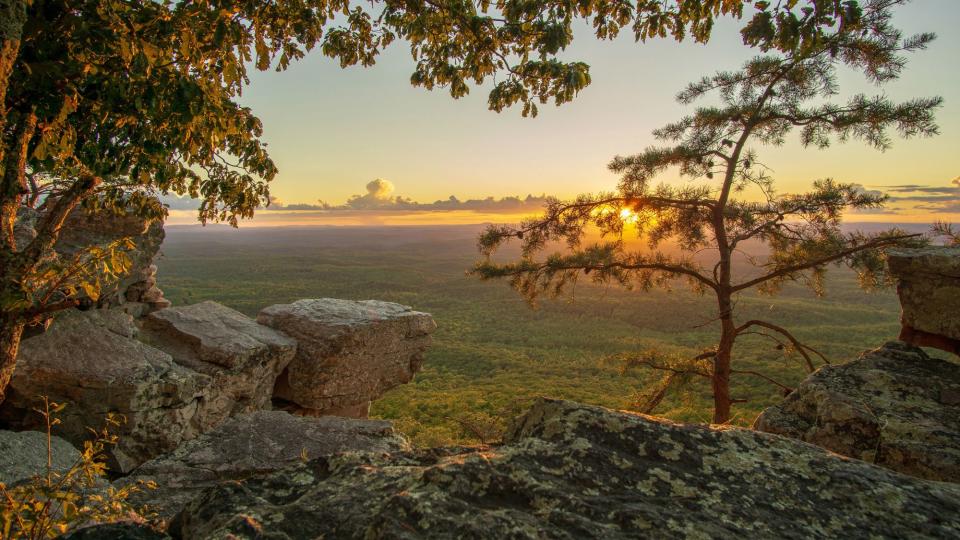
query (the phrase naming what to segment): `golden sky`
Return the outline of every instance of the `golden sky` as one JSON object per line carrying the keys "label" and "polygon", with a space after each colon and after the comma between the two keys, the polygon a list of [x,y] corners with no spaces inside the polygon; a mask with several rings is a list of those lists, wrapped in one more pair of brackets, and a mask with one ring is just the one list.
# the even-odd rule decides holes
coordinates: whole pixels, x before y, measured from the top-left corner
{"label": "golden sky", "polygon": [[[517,109],[497,114],[486,109],[486,88],[473,88],[469,97],[455,101],[443,90],[431,92],[408,84],[414,65],[402,41],[389,48],[375,67],[343,69],[315,52],[283,73],[256,73],[242,100],[262,118],[269,149],[281,172],[270,188],[278,203],[259,213],[251,225],[323,223],[336,224],[472,223],[509,220],[535,211],[536,205],[462,205],[463,201],[546,194],[567,198],[580,193],[615,189],[617,178],[605,168],[614,155],[635,153],[656,142],[650,131],[689,112],[672,99],[685,84],[720,69],[735,69],[754,52],[740,44],[736,21],[723,21],[708,45],[664,41],[636,44],[626,35],[613,42],[599,42],[582,30],[564,56],[590,63],[593,83],[573,102],[557,108],[544,106],[538,119],[523,119]],[[773,169],[781,192],[805,191],[814,179],[830,177],[888,193],[893,197],[888,212],[852,215],[848,221],[928,222],[937,219],[960,221],[960,66],[960,0],[918,0],[899,10],[895,22],[908,33],[933,30],[939,37],[928,50],[912,56],[902,79],[879,90],[894,99],[939,95],[946,101],[937,114],[942,133],[933,139],[895,140],[892,148],[882,154],[857,142],[835,145],[825,151],[803,148],[793,140],[779,148],[759,148],[761,161]],[[381,204],[362,204],[383,194],[367,187],[377,177],[390,183],[389,199],[430,203],[456,196],[461,206],[451,203],[444,208],[386,208]],[[840,74],[842,94],[879,92],[853,73]],[[289,205],[344,205],[352,196],[356,205],[348,211],[294,210]],[[195,219],[193,213],[174,203],[170,223],[189,223]],[[669,173],[663,179],[677,181]]]}

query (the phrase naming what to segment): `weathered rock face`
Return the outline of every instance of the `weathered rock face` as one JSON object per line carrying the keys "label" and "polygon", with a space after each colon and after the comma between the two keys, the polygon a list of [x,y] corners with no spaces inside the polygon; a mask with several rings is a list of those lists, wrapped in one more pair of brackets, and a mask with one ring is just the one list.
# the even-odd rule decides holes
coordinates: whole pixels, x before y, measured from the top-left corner
{"label": "weathered rock face", "polygon": [[182,307],[173,307],[152,313],[144,319],[141,339],[169,353],[177,364],[208,376],[213,380],[200,404],[194,422],[201,432],[209,430],[233,415],[269,407],[277,377],[294,357],[296,342],[267,327],[261,325],[240,313],[217,303],[209,301]]}
{"label": "weathered rock face", "polygon": [[898,292],[901,302],[903,331],[900,339],[922,346],[932,346],[960,354],[960,318],[958,308],[960,304],[960,247],[929,247],[925,248],[889,250],[888,259],[890,273],[898,279]]}
{"label": "weathered rock face", "polygon": [[156,267],[154,263],[165,235],[162,222],[158,220],[146,220],[132,214],[118,215],[108,212],[93,213],[80,208],[69,215],[54,250],[62,256],[69,256],[90,245],[104,245],[122,238],[132,238],[135,248],[127,253],[133,262],[129,274],[107,290],[102,291],[98,304],[105,307],[115,306],[127,303],[141,303],[147,311],[164,308],[170,305],[156,286]]}
{"label": "weathered rock face", "polygon": [[921,349],[899,342],[891,342],[851,363],[823,367],[810,376],[780,404],[766,410],[756,419],[755,428],[762,431],[788,436],[821,446],[837,453],[880,465],[906,474],[934,480],[960,482],[960,365],[927,356]]}
{"label": "weathered rock face", "polygon": [[261,411],[231,418],[216,429],[182,445],[173,452],[143,464],[131,476],[118,481],[119,486],[142,480],[155,480],[158,490],[146,490],[134,495],[132,500],[137,506],[147,505],[162,518],[170,518],[206,488],[225,481],[239,480],[276,471],[309,459],[348,451],[382,453],[401,451],[410,448],[405,439],[394,432],[390,423],[382,421],[345,419],[336,417],[308,418],[291,415],[282,411]]}
{"label": "weathered rock face", "polygon": [[[36,431],[13,432],[9,431],[0,431],[0,482],[9,487],[30,479],[38,475],[44,475],[47,470],[47,434]],[[50,438],[50,446],[53,470],[61,473],[69,469],[77,460],[80,454],[72,445],[63,439],[55,435]]]}
{"label": "weathered rock face", "polygon": [[141,524],[125,522],[89,526],[79,529],[58,537],[62,540],[170,540],[169,536]]}
{"label": "weathered rock face", "polygon": [[364,417],[369,402],[395,386],[409,382],[422,365],[424,352],[429,345],[436,325],[429,314],[412,311],[409,307],[381,301],[351,301],[325,298],[299,300],[293,303],[269,306],[259,313],[258,322],[276,329],[294,338],[298,344],[296,357],[278,380],[275,396],[318,414],[351,414]]}
{"label": "weathered rock face", "polygon": [[652,418],[561,401],[541,400],[514,424],[503,447],[444,455],[439,451],[382,455],[347,454],[317,459],[262,478],[217,486],[187,506],[171,526],[172,535],[183,538],[268,537],[273,538],[626,538],[649,537],[728,538],[891,537],[933,538],[960,537],[960,486],[909,477],[856,460],[849,460],[803,442],[749,430],[679,425]]}
{"label": "weathered rock face", "polygon": [[69,404],[59,416],[62,421],[57,433],[77,446],[89,438],[88,427],[101,427],[108,412],[125,415],[126,423],[119,428],[120,442],[112,451],[115,468],[125,471],[153,455],[172,450],[182,441],[197,435],[190,421],[197,410],[199,401],[210,383],[210,377],[185,368],[175,363],[169,354],[133,339],[137,330],[130,316],[116,310],[92,310],[84,312],[71,311],[61,314],[47,333],[22,341],[16,369],[0,413],[7,424],[22,429],[42,429],[42,418],[32,410],[37,404],[38,396],[46,395],[54,401]]}

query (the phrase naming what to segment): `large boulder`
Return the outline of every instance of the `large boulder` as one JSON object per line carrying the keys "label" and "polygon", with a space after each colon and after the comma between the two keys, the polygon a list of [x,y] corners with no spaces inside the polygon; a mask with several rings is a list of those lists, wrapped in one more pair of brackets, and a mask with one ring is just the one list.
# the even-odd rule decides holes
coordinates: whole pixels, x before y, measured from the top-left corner
{"label": "large boulder", "polygon": [[132,522],[118,522],[113,523],[94,525],[77,529],[59,537],[60,540],[170,540],[169,536],[143,524]]}
{"label": "large boulder", "polygon": [[92,245],[106,245],[126,237],[133,241],[133,249],[127,252],[132,263],[129,272],[116,283],[102,291],[98,300],[99,306],[108,307],[129,303],[143,304],[146,310],[161,309],[170,305],[156,286],[156,267],[154,263],[165,236],[162,220],[146,219],[132,212],[118,213],[107,211],[94,211],[78,208],[67,217],[54,250],[60,255],[68,257],[80,250]]}
{"label": "large boulder", "polygon": [[44,429],[43,418],[34,411],[41,395],[68,405],[59,415],[58,434],[78,447],[91,436],[88,429],[102,426],[108,413],[120,413],[126,421],[118,428],[119,444],[111,448],[112,468],[125,472],[148,458],[175,448],[182,441],[196,436],[197,432],[191,421],[211,381],[211,377],[178,365],[169,354],[134,339],[137,329],[129,315],[115,310],[93,310],[82,312],[73,310],[59,314],[49,332],[24,340],[21,344],[16,367],[0,415],[7,425],[20,429]]}
{"label": "large boulder", "polygon": [[201,404],[194,420],[201,433],[218,425],[230,416],[270,407],[274,386],[278,376],[295,356],[296,342],[230,308],[214,302],[208,301],[186,306],[174,307],[151,313],[143,321],[142,340],[170,354],[177,364],[211,377],[212,383]]}
{"label": "large boulder", "polygon": [[[9,487],[46,474],[48,465],[48,441],[47,434],[39,431],[26,431],[20,432],[0,431],[0,483]],[[77,461],[80,455],[74,446],[56,435],[52,435],[49,440],[50,464],[53,472],[62,473],[70,469]]]}
{"label": "large boulder", "polygon": [[508,431],[503,447],[448,453],[433,451],[386,455],[346,454],[313,460],[265,477],[220,485],[189,504],[171,525],[171,534],[181,538],[629,538],[647,537],[680,538],[940,538],[960,536],[960,485],[921,480],[838,455],[796,440],[739,428],[680,425],[655,418],[562,401],[540,400]]}
{"label": "large boulder", "polygon": [[847,364],[824,366],[810,376],[780,404],[766,409],[755,421],[755,429],[803,440],[841,454],[886,467],[907,474],[927,479],[960,482],[960,364],[929,357],[923,350],[901,342],[891,342]]}
{"label": "large boulder", "polygon": [[324,298],[299,300],[289,304],[278,304],[263,309],[258,316],[258,322],[276,329],[294,338],[298,344],[297,355],[278,380],[274,397],[294,403],[306,413],[365,417],[369,403],[393,387],[409,382],[420,368],[436,325],[429,314],[414,311],[409,307],[393,303],[372,300],[355,301]]}
{"label": "large boulder", "polygon": [[960,318],[957,314],[960,303],[960,247],[944,247],[933,246],[925,248],[889,250],[888,263],[890,272],[898,281],[897,289],[902,308],[901,320],[903,325],[902,340],[923,346],[932,346],[960,354]]}
{"label": "large boulder", "polygon": [[312,418],[296,416],[282,411],[261,411],[232,418],[214,430],[182,445],[173,452],[145,463],[130,476],[116,482],[121,487],[139,481],[155,481],[159,489],[139,491],[131,497],[137,506],[146,505],[162,518],[170,518],[206,488],[225,481],[239,480],[276,471],[309,459],[349,451],[358,452],[388,453],[410,449],[405,439],[393,431],[390,422],[370,420],[358,420],[334,417]]}

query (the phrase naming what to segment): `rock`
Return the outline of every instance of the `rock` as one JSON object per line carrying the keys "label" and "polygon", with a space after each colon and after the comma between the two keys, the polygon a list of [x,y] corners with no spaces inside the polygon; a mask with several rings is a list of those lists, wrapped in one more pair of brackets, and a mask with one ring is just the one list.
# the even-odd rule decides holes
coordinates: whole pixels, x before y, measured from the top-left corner
{"label": "rock", "polygon": [[902,308],[901,320],[904,329],[900,339],[920,346],[932,346],[960,354],[960,319],[957,315],[957,308],[960,304],[960,247],[946,247],[933,246],[925,248],[889,250],[888,263],[890,272],[898,281],[897,289]]}
{"label": "rock", "polygon": [[[26,431],[20,432],[0,431],[0,483],[10,487],[47,472],[47,434],[39,431]],[[50,439],[52,470],[62,473],[68,470],[76,462],[80,455],[74,446],[54,434]]]}
{"label": "rock", "polygon": [[127,252],[132,264],[129,272],[117,283],[101,291],[98,305],[106,307],[118,305],[128,301],[141,301],[136,296],[126,292],[132,287],[136,290],[140,283],[151,279],[155,280],[156,267],[154,263],[165,236],[162,221],[145,219],[132,213],[118,214],[106,211],[93,212],[80,207],[68,216],[54,250],[62,256],[70,256],[80,250],[92,245],[105,245],[123,238],[131,238],[135,248]]}
{"label": "rock", "polygon": [[217,486],[189,504],[171,524],[171,535],[182,538],[643,538],[943,538],[960,536],[960,485],[918,479],[844,457],[796,440],[739,428],[681,425],[654,418],[562,401],[542,399],[514,423],[501,447],[459,452],[423,451],[387,455],[345,454],[320,458],[265,476]]}
{"label": "rock", "polygon": [[169,536],[145,525],[131,522],[121,522],[89,526],[78,529],[58,537],[62,540],[170,540]]}
{"label": "rock", "polygon": [[293,303],[269,306],[259,313],[258,322],[276,329],[296,339],[298,346],[297,356],[278,380],[275,396],[324,415],[329,410],[349,411],[377,398],[393,387],[409,382],[422,365],[424,354],[431,341],[430,335],[436,326],[430,314],[412,311],[409,307],[381,301],[351,301],[325,298],[299,300]]}
{"label": "rock", "polygon": [[212,382],[199,407],[195,421],[201,432],[207,431],[233,415],[269,407],[277,377],[294,357],[296,343],[291,339],[267,327],[258,324],[241,313],[215,302],[208,301],[191,305],[166,309],[152,313],[144,319],[141,339],[169,353],[178,364],[210,377]]}
{"label": "rock", "polygon": [[88,429],[102,427],[106,414],[113,412],[124,415],[126,422],[115,431],[120,437],[120,443],[111,450],[113,469],[126,472],[146,459],[175,448],[180,442],[198,434],[191,421],[211,381],[210,377],[182,367],[175,363],[169,354],[135,340],[137,329],[129,315],[116,310],[92,310],[83,312],[72,310],[59,315],[48,332],[22,341],[15,371],[0,413],[6,424],[17,429],[43,429],[43,418],[34,411],[39,396],[46,395],[53,401],[68,405],[59,415],[62,424],[57,426],[58,434],[78,447],[91,436]]}
{"label": "rock", "polygon": [[406,440],[394,432],[389,421],[355,420],[334,417],[314,418],[297,417],[281,411],[260,411],[231,418],[216,429],[182,445],[173,452],[143,464],[131,476],[117,481],[119,487],[138,481],[155,481],[159,488],[134,494],[132,500],[136,506],[147,505],[162,518],[167,519],[173,516],[187,503],[209,487],[225,481],[239,480],[276,471],[310,458],[332,455],[344,451],[386,453],[409,449]]}
{"label": "rock", "polygon": [[910,475],[933,480],[960,482],[960,365],[928,356],[923,350],[901,342],[891,342],[847,364],[824,366],[811,375],[780,404],[766,409],[755,421],[755,429],[803,440],[843,455],[863,460]]}

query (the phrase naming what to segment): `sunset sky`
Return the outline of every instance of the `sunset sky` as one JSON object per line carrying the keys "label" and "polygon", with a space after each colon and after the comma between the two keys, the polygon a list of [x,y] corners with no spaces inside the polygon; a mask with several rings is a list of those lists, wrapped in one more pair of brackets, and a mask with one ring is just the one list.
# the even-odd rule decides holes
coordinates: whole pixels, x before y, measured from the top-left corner
{"label": "sunset sky", "polygon": [[[309,223],[401,223],[498,221],[499,215],[535,211],[540,199],[462,206],[455,203],[413,211],[383,209],[396,196],[425,204],[455,196],[459,201],[545,194],[563,197],[615,188],[617,178],[605,168],[613,155],[634,153],[655,142],[650,131],[689,112],[673,100],[684,84],[720,69],[734,69],[755,52],[740,44],[737,21],[722,21],[709,45],[664,40],[637,45],[629,35],[612,42],[597,42],[584,27],[564,56],[589,63],[593,82],[575,101],[559,107],[543,106],[537,119],[522,118],[518,107],[499,114],[486,110],[487,87],[473,89],[469,97],[455,101],[443,90],[429,92],[408,83],[414,64],[403,41],[392,45],[373,68],[342,68],[315,52],[283,73],[255,73],[243,99],[264,121],[266,142],[281,171],[271,189],[279,204],[255,218],[253,225]],[[895,140],[893,148],[882,154],[858,142],[837,144],[825,151],[805,150],[794,142],[779,148],[760,148],[761,159],[774,170],[781,192],[804,191],[815,178],[831,177],[889,193],[894,197],[889,213],[852,216],[852,221],[960,221],[960,7],[958,0],[917,0],[899,11],[895,22],[908,33],[933,30],[939,37],[927,51],[913,55],[901,80],[880,90],[895,99],[939,95],[946,101],[937,114],[942,133],[934,139]],[[354,196],[351,211],[325,212],[285,209],[281,205],[328,203],[342,205]],[[845,73],[841,78],[842,93],[878,92],[855,74]],[[195,219],[184,204],[174,204],[170,223],[186,223]],[[368,188],[368,183],[377,178],[386,180]]]}

